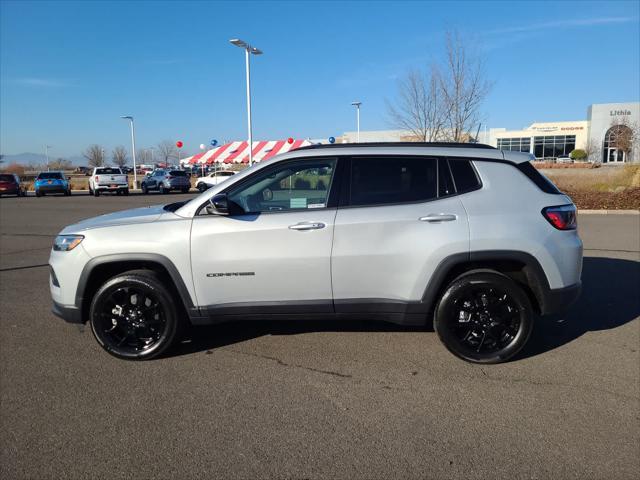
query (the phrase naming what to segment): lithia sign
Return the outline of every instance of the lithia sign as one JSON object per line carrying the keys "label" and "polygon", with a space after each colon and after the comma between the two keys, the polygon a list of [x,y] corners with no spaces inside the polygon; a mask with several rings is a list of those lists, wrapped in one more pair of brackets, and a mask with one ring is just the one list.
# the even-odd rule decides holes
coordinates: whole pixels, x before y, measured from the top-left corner
{"label": "lithia sign", "polygon": [[610,116],[627,116],[631,115],[631,111],[629,110],[610,110]]}

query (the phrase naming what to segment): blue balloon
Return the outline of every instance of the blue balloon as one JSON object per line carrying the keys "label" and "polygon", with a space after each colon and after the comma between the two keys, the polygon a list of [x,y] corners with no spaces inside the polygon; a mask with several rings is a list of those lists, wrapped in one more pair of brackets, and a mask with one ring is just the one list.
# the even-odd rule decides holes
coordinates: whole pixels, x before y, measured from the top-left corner
{"label": "blue balloon", "polygon": [[210,144],[215,147],[217,145],[218,141],[214,139],[212,140],[211,140]]}
{"label": "blue balloon", "polygon": [[330,144],[334,144],[335,142],[335,137],[332,136],[331,138],[330,136],[328,140]]}

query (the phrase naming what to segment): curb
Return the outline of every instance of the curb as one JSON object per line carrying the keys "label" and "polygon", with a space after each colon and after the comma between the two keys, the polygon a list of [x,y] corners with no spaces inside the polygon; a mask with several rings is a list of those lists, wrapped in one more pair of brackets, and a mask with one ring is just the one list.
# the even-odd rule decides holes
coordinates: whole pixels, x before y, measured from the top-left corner
{"label": "curb", "polygon": [[582,210],[578,209],[578,214],[584,214],[589,215],[593,214],[602,215],[640,215],[640,210],[596,210],[592,209]]}

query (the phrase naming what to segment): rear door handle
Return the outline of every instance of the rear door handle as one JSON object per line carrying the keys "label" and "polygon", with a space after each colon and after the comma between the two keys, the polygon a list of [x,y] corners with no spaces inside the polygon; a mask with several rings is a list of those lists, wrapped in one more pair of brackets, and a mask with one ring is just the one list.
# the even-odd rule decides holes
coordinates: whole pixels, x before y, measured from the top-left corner
{"label": "rear door handle", "polygon": [[421,221],[432,223],[437,223],[447,221],[453,221],[457,220],[457,215],[453,214],[429,214],[418,219]]}
{"label": "rear door handle", "polygon": [[299,231],[310,230],[321,229],[327,226],[323,223],[319,222],[302,222],[297,224],[291,225],[287,228],[294,230],[301,230]]}

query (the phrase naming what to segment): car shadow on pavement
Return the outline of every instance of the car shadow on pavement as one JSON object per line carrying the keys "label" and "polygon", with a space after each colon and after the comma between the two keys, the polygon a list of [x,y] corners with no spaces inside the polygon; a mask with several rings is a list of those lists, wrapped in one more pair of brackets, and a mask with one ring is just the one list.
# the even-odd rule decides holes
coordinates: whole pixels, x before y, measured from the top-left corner
{"label": "car shadow on pavement", "polygon": [[[538,319],[530,340],[524,350],[514,360],[535,356],[562,346],[578,338],[586,332],[612,329],[628,323],[640,315],[640,298],[637,291],[640,280],[640,262],[609,258],[585,257],[582,276],[583,290],[580,298],[565,315]],[[182,341],[166,355],[171,357],[203,352],[210,353],[217,348],[242,342],[267,335],[290,335],[319,332],[424,332],[425,327],[410,327],[375,321],[339,320],[305,320],[301,321],[243,321],[189,329]],[[426,328],[433,330],[430,320]]]}
{"label": "car shadow on pavement", "polygon": [[546,317],[538,319],[528,345],[517,358],[528,358],[555,349],[572,341],[589,332],[613,329],[632,321],[640,315],[640,263],[636,261],[599,257],[585,257],[583,262],[582,283],[582,293],[576,303],[563,315]]}

